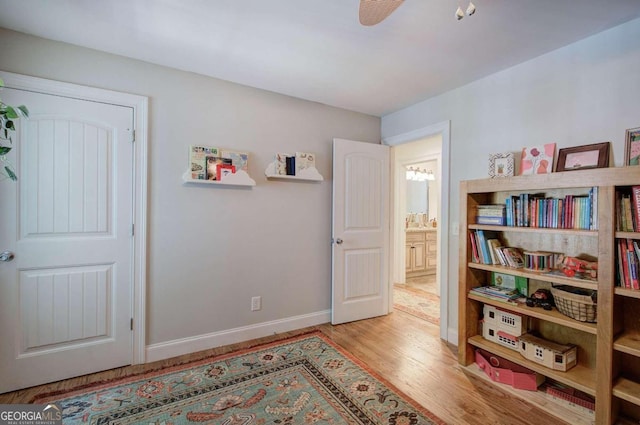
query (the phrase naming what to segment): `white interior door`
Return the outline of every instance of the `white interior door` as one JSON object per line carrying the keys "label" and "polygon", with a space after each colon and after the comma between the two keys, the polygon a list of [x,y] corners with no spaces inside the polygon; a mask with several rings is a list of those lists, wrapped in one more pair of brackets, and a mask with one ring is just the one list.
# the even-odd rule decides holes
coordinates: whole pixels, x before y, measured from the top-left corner
{"label": "white interior door", "polygon": [[12,261],[0,263],[0,393],[133,363],[131,322],[132,313],[133,219],[133,146],[131,135],[133,124],[133,108],[15,89],[4,88],[1,99],[7,104],[26,104],[30,111],[30,119],[20,121],[10,158],[16,166],[18,181],[0,181],[0,251],[12,251],[15,257]]}
{"label": "white interior door", "polygon": [[387,314],[389,306],[389,179],[389,146],[338,139],[334,139],[333,150],[333,222],[332,265],[332,323],[336,324],[359,320]]}

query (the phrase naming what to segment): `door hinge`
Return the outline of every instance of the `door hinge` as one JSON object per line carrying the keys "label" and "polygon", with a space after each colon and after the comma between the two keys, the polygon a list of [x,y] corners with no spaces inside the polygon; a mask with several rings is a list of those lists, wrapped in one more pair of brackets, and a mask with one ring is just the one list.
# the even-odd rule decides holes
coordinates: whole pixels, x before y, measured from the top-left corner
{"label": "door hinge", "polygon": [[135,236],[135,226],[133,223],[131,226],[131,236]]}
{"label": "door hinge", "polygon": [[134,321],[133,323],[133,318],[131,318],[130,321],[130,330],[133,331],[133,325]]}
{"label": "door hinge", "polygon": [[131,130],[131,141],[132,143],[136,141],[135,130]]}

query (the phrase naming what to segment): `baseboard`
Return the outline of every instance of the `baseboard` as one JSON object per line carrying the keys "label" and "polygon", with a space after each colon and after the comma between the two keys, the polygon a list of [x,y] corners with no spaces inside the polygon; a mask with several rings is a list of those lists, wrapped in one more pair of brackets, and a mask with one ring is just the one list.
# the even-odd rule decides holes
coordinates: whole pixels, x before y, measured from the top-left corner
{"label": "baseboard", "polygon": [[267,322],[217,332],[150,345],[146,347],[146,363],[222,346],[246,341],[271,335],[326,323],[330,322],[331,310],[324,311]]}
{"label": "baseboard", "polygon": [[447,339],[448,342],[456,346],[458,346],[458,333],[457,329],[453,328],[448,328]]}

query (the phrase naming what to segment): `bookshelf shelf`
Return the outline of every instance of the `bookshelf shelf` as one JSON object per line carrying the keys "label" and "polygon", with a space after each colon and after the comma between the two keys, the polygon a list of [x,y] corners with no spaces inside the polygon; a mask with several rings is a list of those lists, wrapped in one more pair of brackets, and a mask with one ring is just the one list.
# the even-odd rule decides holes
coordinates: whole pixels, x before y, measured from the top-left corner
{"label": "bookshelf shelf", "polygon": [[613,388],[613,395],[619,398],[627,401],[637,406],[640,406],[640,383],[635,382],[625,378],[619,378],[616,382]]}
{"label": "bookshelf shelf", "polygon": [[538,307],[528,307],[525,305],[521,305],[494,300],[470,293],[468,296],[469,299],[492,305],[502,309],[508,310],[512,312],[558,324],[595,335],[597,334],[597,325],[593,323],[581,322],[570,318],[555,310],[548,311]]}
{"label": "bookshelf shelf", "polygon": [[640,290],[636,290],[628,289],[620,287],[616,287],[615,290],[615,294],[618,295],[626,297],[640,299]]}
{"label": "bookshelf shelf", "polygon": [[539,364],[526,359],[517,352],[487,340],[478,335],[470,338],[468,342],[475,347],[484,349],[499,356],[546,376],[559,382],[570,386],[586,393],[595,397],[595,386],[593,370],[579,364],[566,372],[549,369]]}
{"label": "bookshelf shelf", "polygon": [[504,232],[533,233],[539,234],[560,235],[588,236],[597,237],[599,232],[592,230],[570,229],[548,228],[520,227],[522,226],[501,226],[491,225],[469,224],[467,229],[474,230],[480,230]]}
{"label": "bookshelf shelf", "polygon": [[618,351],[626,353],[640,358],[640,333],[636,332],[629,331],[621,334],[614,342],[614,349]]}
{"label": "bookshelf shelf", "polygon": [[[464,181],[460,182],[459,299],[458,337],[459,341],[458,359],[461,366],[468,367],[474,362],[476,347],[505,358],[564,384],[594,396],[596,401],[594,423],[608,425],[629,419],[636,424],[640,419],[640,383],[637,379],[640,373],[640,322],[637,315],[640,310],[640,291],[617,286],[617,274],[627,273],[616,257],[623,252],[622,239],[640,241],[640,232],[616,231],[617,220],[623,225],[630,223],[627,198],[629,193],[638,193],[640,174],[637,167],[620,167],[562,172],[540,175]],[[597,291],[597,324],[575,321],[556,312],[488,299],[468,292],[473,288],[491,283],[491,271],[529,279],[529,291],[558,284]],[[578,346],[577,365],[566,372],[555,371],[524,358],[517,352],[483,338],[481,323],[484,303],[529,317],[527,331],[536,332],[546,340]],[[533,195],[556,199],[568,199],[587,196],[592,202],[585,209],[592,212],[589,223],[597,223],[598,230],[539,228],[485,225],[476,224],[477,206],[520,202],[515,213],[534,216],[536,205],[525,202]],[[559,253],[598,262],[598,281],[570,278],[560,274],[540,273],[493,264],[476,263],[471,260],[479,257],[478,244],[495,239],[506,247],[517,247],[523,251]],[[627,257],[631,277],[635,266],[633,258]],[[544,407],[544,401],[532,401]],[[636,250],[626,249],[629,256]],[[485,250],[484,261],[488,262]]]}
{"label": "bookshelf shelf", "polygon": [[640,240],[640,232],[626,232],[618,231],[614,234],[616,238],[629,239],[635,239]]}
{"label": "bookshelf shelf", "polygon": [[[554,415],[563,419],[569,423],[579,425],[593,425],[593,414],[590,415],[585,412],[570,408],[566,403],[555,400],[542,391],[537,391],[519,390],[505,384],[499,384],[502,390],[526,402],[544,406],[545,410]],[[495,384],[476,364],[472,364],[462,368],[463,372],[476,378],[489,383]]]}
{"label": "bookshelf shelf", "polygon": [[597,289],[597,284],[596,282],[573,278],[565,277],[543,273],[530,272],[523,269],[519,269],[503,266],[469,262],[467,267],[474,269],[504,273],[512,275],[544,281],[556,284],[569,285],[586,289]]}

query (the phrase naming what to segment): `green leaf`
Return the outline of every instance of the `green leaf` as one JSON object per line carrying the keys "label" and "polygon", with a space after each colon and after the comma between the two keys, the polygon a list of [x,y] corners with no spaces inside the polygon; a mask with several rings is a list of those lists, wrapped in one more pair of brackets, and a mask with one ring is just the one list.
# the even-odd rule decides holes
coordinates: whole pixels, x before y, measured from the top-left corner
{"label": "green leaf", "polygon": [[14,119],[19,118],[19,116],[15,109],[11,106],[7,106],[6,109],[6,117],[10,119]]}
{"label": "green leaf", "polygon": [[4,87],[4,82],[2,78],[0,78],[0,87]]}
{"label": "green leaf", "polygon": [[14,130],[15,132],[15,126],[13,121],[9,120],[8,120],[5,125],[6,128],[10,130]]}
{"label": "green leaf", "polygon": [[17,175],[13,172],[9,166],[4,166],[5,170],[10,179],[14,181],[17,181]]}
{"label": "green leaf", "polygon": [[27,117],[29,116],[29,112],[27,107],[25,105],[22,105],[18,106],[18,108],[22,113],[25,117]]}
{"label": "green leaf", "polygon": [[0,156],[8,154],[12,149],[12,147],[4,146],[0,146]]}

